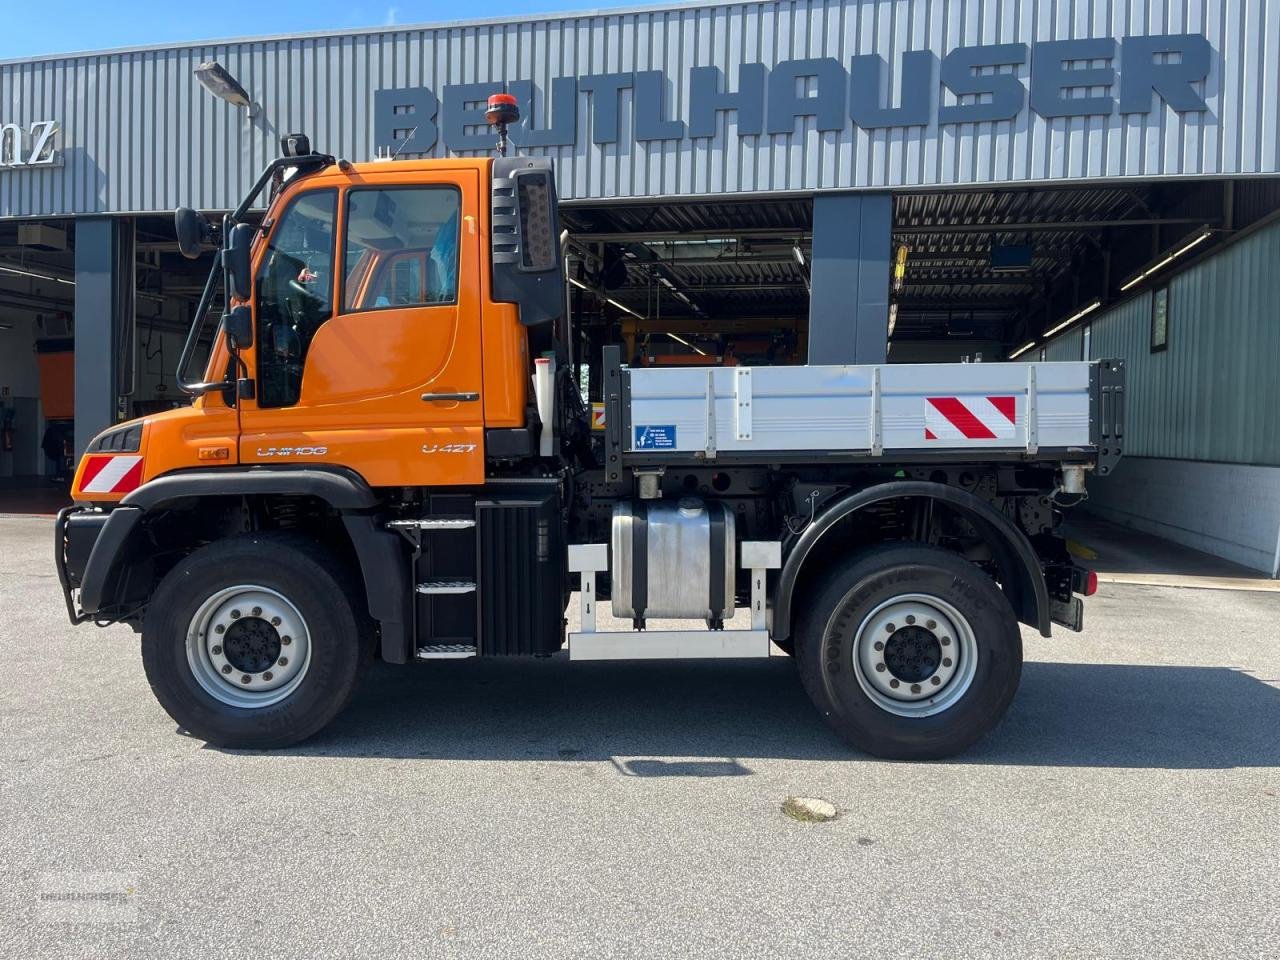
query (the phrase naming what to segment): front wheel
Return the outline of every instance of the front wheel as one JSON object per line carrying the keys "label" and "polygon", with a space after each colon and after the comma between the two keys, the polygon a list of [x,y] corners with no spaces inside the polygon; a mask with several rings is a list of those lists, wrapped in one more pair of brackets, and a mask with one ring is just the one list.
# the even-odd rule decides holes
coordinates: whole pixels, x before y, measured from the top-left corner
{"label": "front wheel", "polygon": [[936,759],[959,753],[980,739],[997,724],[1009,707],[1021,676],[1022,646],[1016,618],[1002,590],[978,568],[957,555],[935,547],[911,544],[878,547],[858,556],[831,572],[818,586],[798,622],[796,653],[803,685],[820,712],[843,739],[863,751],[889,759]]}
{"label": "front wheel", "polygon": [[350,593],[350,576],[314,541],[289,533],[244,534],[207,545],[180,561],[158,586],[142,625],[142,652],[145,671],[156,698],[175,721],[194,736],[220,746],[263,749],[283,747],[309,737],[328,723],[349,701],[362,667],[372,655],[367,622]]}

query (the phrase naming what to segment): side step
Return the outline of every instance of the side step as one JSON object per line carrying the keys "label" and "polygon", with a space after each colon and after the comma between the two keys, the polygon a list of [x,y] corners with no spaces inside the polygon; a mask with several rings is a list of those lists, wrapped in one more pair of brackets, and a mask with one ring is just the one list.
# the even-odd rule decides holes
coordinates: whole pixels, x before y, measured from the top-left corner
{"label": "side step", "polygon": [[474,519],[463,517],[442,517],[432,518],[393,520],[386,524],[389,529],[445,530],[458,530],[474,528],[476,524]]}
{"label": "side step", "polygon": [[477,656],[477,649],[474,645],[454,644],[438,644],[419,647],[416,653],[417,659],[457,659],[468,658]]}
{"label": "side step", "polygon": [[444,595],[467,594],[475,592],[477,584],[473,581],[447,580],[429,580],[417,585],[416,589],[418,593],[430,595]]}

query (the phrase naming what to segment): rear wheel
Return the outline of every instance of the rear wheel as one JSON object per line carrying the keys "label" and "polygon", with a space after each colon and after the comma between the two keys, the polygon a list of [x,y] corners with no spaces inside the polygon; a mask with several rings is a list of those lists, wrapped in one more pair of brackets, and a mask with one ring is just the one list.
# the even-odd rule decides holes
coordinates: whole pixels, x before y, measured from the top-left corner
{"label": "rear wheel", "polygon": [[1022,659],[1021,638],[1014,613],[1000,588],[977,567],[954,554],[935,547],[911,544],[879,547],[857,556],[828,575],[811,596],[813,601],[801,615],[796,632],[796,654],[804,686],[820,712],[843,739],[868,753],[891,759],[931,759],[954,755],[978,741],[1000,721],[1012,700],[1020,678]]}
{"label": "rear wheel", "polygon": [[311,539],[288,533],[246,534],[210,544],[186,557],[161,581],[145,617],[142,634],[143,662],[152,690],[171,717],[194,736],[220,746],[248,748],[278,748],[306,739],[327,724],[349,701],[362,667],[372,655],[367,619],[350,593],[350,574]]}

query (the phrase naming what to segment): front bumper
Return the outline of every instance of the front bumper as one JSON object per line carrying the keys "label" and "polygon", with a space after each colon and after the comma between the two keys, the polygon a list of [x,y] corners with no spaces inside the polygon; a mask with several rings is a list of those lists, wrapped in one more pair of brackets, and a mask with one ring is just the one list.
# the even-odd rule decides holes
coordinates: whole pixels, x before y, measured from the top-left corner
{"label": "front bumper", "polygon": [[109,514],[76,506],[68,506],[59,511],[55,520],[54,553],[55,566],[69,617],[73,625],[89,619],[80,608],[76,594],[81,586],[90,556]]}

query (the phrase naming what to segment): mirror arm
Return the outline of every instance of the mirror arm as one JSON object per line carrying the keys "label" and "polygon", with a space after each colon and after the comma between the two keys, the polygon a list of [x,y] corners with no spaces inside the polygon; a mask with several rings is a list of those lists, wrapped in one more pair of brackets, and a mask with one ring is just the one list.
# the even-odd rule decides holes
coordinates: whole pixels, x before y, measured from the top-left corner
{"label": "mirror arm", "polygon": [[[194,356],[217,283],[223,272],[223,252],[219,249],[204,288],[179,360],[175,378],[177,385],[184,393],[195,396],[226,387],[228,381],[187,381],[186,372]],[[289,158],[278,158],[270,162],[236,210],[224,219],[224,240],[228,226],[242,221],[265,186],[289,167],[295,167],[302,173],[336,163],[331,155],[312,154],[308,156]],[[230,304],[230,290],[226,289],[226,304]]]}
{"label": "mirror arm", "polygon": [[216,258],[207,280],[179,360],[175,378],[179,388],[189,395],[200,395],[217,385],[199,381],[186,381],[186,373],[195,352],[222,268],[220,253]]}

